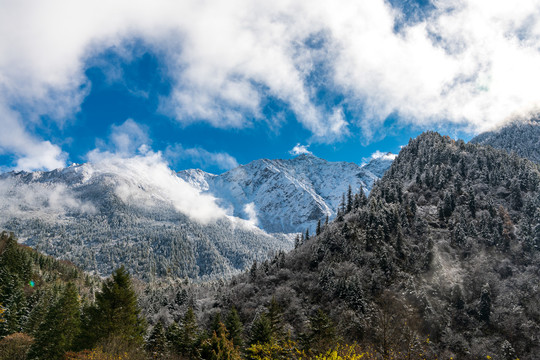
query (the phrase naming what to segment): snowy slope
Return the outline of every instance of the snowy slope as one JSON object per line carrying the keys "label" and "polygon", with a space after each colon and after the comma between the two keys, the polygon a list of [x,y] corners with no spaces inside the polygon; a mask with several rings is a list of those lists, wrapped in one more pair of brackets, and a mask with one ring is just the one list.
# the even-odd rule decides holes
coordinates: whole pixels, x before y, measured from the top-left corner
{"label": "snowy slope", "polygon": [[159,159],[151,156],[131,159],[115,159],[97,164],[87,164],[46,172],[13,172],[0,175],[0,228],[15,232],[25,243],[55,257],[72,261],[87,270],[106,276],[123,264],[138,277],[148,279],[165,276],[199,278],[209,278],[234,273],[251,265],[253,261],[265,259],[270,252],[290,249],[291,240],[282,236],[270,236],[249,222],[231,216],[217,204],[212,196],[203,194],[182,180]]}
{"label": "snowy slope", "polygon": [[526,158],[540,164],[540,114],[528,119],[517,119],[496,130],[483,133],[470,140],[473,143],[492,146],[492,147],[505,150],[510,153],[515,152],[518,156]]}
{"label": "snowy slope", "polygon": [[350,185],[355,192],[362,187],[368,192],[390,165],[394,157],[391,153],[373,160],[365,166],[344,162],[329,162],[309,154],[304,154],[290,160],[275,160],[261,159],[236,168],[220,175],[209,174],[199,170],[187,170],[177,173],[181,178],[203,192],[211,194],[217,198],[220,205],[225,208],[230,208],[235,216],[252,221],[268,232],[275,233],[290,233],[314,229],[318,220],[324,220],[325,216],[334,217],[343,195]]}

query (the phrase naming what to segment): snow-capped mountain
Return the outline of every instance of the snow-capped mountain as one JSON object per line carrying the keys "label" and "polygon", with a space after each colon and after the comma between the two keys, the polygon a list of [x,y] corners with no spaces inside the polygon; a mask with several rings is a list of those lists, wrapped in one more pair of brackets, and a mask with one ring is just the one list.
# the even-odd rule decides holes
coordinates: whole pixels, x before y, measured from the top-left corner
{"label": "snow-capped mountain", "polygon": [[0,175],[0,228],[15,232],[26,244],[55,257],[71,261],[89,271],[106,276],[122,264],[138,277],[148,279],[167,276],[197,278],[215,277],[237,272],[281,249],[286,250],[292,247],[289,237],[276,235],[270,236],[248,221],[228,215],[226,210],[220,207],[212,196],[203,194],[181,179],[155,155],[126,159],[113,159],[94,164],[84,164],[47,172],[13,172]]}
{"label": "snow-capped mountain", "polygon": [[382,155],[363,166],[346,162],[329,162],[310,154],[304,154],[289,160],[276,160],[260,159],[238,167],[220,175],[210,174],[198,169],[185,170],[178,173],[180,177],[204,193],[211,194],[216,197],[221,206],[232,210],[233,215],[255,223],[267,232],[274,233],[291,233],[314,229],[318,220],[324,220],[325,216],[334,217],[342,199],[342,195],[347,192],[349,184],[356,193],[361,187],[367,192],[371,189],[375,181],[379,179],[390,166],[396,155],[390,154]]}
{"label": "snow-capped mountain", "polygon": [[527,119],[515,119],[498,129],[480,134],[471,140],[472,143],[486,145],[505,150],[510,153],[515,152],[518,156],[526,158],[540,164],[540,114]]}
{"label": "snow-capped mountain", "polygon": [[258,160],[219,175],[212,175],[199,170],[188,170],[175,174],[157,154],[151,153],[131,158],[110,158],[100,161],[47,172],[11,172],[0,175],[0,229],[12,231],[26,244],[57,258],[72,261],[86,270],[105,276],[121,265],[125,265],[132,273],[141,278],[166,277],[210,278],[235,273],[279,250],[289,250],[292,246],[292,233],[314,227],[317,221],[328,216],[333,217],[349,184],[356,191],[362,186],[367,192],[391,162],[393,156],[381,157],[362,167],[352,163],[326,161],[311,155],[303,155],[291,160]]}

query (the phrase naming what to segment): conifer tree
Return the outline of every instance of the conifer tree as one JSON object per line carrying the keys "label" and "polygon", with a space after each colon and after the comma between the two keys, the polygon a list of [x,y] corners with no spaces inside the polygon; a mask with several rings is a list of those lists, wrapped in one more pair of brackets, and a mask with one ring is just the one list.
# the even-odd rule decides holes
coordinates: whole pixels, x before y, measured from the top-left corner
{"label": "conifer tree", "polygon": [[295,238],[295,242],[294,247],[296,250],[301,244],[301,240],[300,235],[297,234]]}
{"label": "conifer tree", "polygon": [[168,346],[175,354],[179,354],[181,353],[181,349],[180,345],[181,341],[181,336],[182,332],[180,327],[177,322],[173,322],[167,329],[166,333],[166,337],[168,345]]}
{"label": "conifer tree", "polygon": [[490,323],[491,307],[491,292],[490,287],[488,283],[486,283],[482,288],[481,294],[480,303],[479,313],[480,319],[488,324]]}
{"label": "conifer tree", "polygon": [[273,338],[272,335],[272,325],[266,313],[263,313],[258,316],[251,329],[251,334],[249,344],[256,344],[258,343],[263,344],[271,342]]}
{"label": "conifer tree", "polygon": [[352,211],[353,203],[353,198],[351,185],[349,185],[347,193],[347,199],[346,208],[346,212],[348,213]]}
{"label": "conifer tree", "polygon": [[96,295],[96,300],[95,307],[88,309],[89,313],[89,330],[86,335],[90,337],[93,343],[111,336],[117,336],[130,343],[138,345],[142,345],[146,325],[144,319],[141,317],[136,295],[132,287],[130,275],[123,266],[113,273],[111,278],[103,282],[102,291]]}
{"label": "conifer tree", "polygon": [[80,331],[80,307],[77,289],[73,283],[69,283],[61,295],[59,299],[49,310],[44,320],[39,327],[35,337],[35,341],[31,348],[29,356],[32,359],[39,359],[48,360],[61,359],[67,351],[72,350],[75,344],[75,340]]}
{"label": "conifer tree", "polygon": [[243,343],[242,335],[243,331],[243,327],[238,313],[235,307],[233,306],[226,318],[225,324],[227,329],[229,333],[230,338],[234,344],[234,345],[238,347],[242,347]]}
{"label": "conifer tree", "polygon": [[308,241],[310,237],[309,233],[309,229],[306,229],[305,235],[305,239],[306,243]]}
{"label": "conifer tree", "polygon": [[180,347],[181,353],[192,358],[197,357],[198,351],[197,347],[200,337],[200,332],[197,323],[196,317],[191,306],[187,311],[182,322],[180,342]]}
{"label": "conifer tree", "polygon": [[166,347],[167,341],[164,329],[160,321],[154,327],[146,343],[146,348],[149,354],[151,354],[153,359],[159,359],[163,357],[166,351]]}
{"label": "conifer tree", "polygon": [[316,234],[317,236],[320,235],[321,231],[321,222],[319,218],[316,229]]}
{"label": "conifer tree", "polygon": [[213,317],[212,322],[210,328],[209,336],[212,336],[212,333],[220,330],[220,324],[222,323],[221,316],[221,312],[217,312]]}
{"label": "conifer tree", "polygon": [[218,328],[218,330],[213,332],[211,338],[207,339],[202,345],[202,351],[201,356],[203,359],[214,360],[241,360],[242,358],[240,353],[237,347],[235,347],[233,343],[228,336],[227,330],[224,324],[220,322]]}
{"label": "conifer tree", "polygon": [[304,347],[314,352],[315,354],[324,352],[336,343],[336,333],[334,325],[328,316],[320,309],[319,309],[314,316],[310,317],[309,333],[303,336]]}
{"label": "conifer tree", "polygon": [[269,304],[268,311],[268,318],[270,322],[272,335],[276,338],[281,338],[283,334],[283,314],[282,310],[280,306],[274,296]]}

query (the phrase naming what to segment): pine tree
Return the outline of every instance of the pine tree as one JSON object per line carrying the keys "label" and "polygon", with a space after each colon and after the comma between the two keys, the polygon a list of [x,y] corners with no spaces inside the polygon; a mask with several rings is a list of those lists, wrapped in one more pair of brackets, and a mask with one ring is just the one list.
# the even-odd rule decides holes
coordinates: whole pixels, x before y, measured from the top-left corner
{"label": "pine tree", "polygon": [[176,354],[180,355],[181,351],[181,339],[182,331],[178,323],[174,322],[167,328],[166,335],[166,337],[169,349]]}
{"label": "pine tree", "polygon": [[243,331],[243,327],[238,313],[235,307],[233,306],[226,318],[225,324],[227,329],[229,333],[230,338],[234,344],[234,345],[238,347],[242,347],[243,343],[242,335]]}
{"label": "pine tree", "polygon": [[223,323],[219,323],[218,330],[213,332],[212,337],[203,342],[202,347],[201,356],[203,359],[214,360],[241,360],[242,358],[238,348],[233,343],[228,336],[228,332]]}
{"label": "pine tree", "polygon": [[312,351],[316,354],[325,352],[325,351],[336,343],[336,333],[334,325],[328,316],[320,309],[319,309],[314,316],[310,317],[309,333],[303,336],[304,347]]}
{"label": "pine tree", "polygon": [[479,314],[481,320],[488,324],[490,323],[491,307],[491,292],[490,287],[488,283],[486,283],[482,288],[480,301]]}
{"label": "pine tree", "polygon": [[151,354],[153,359],[159,359],[163,357],[166,351],[167,340],[164,329],[160,321],[154,327],[146,343],[146,349],[149,354]]}
{"label": "pine tree", "polygon": [[39,359],[48,360],[61,359],[66,352],[74,348],[76,338],[80,331],[80,307],[77,290],[74,284],[69,283],[61,295],[59,299],[49,310],[43,323],[41,323],[35,336],[35,341],[31,348],[29,356],[32,359]]}
{"label": "pine tree", "polygon": [[210,327],[209,336],[212,336],[212,333],[220,330],[220,325],[222,322],[221,318],[221,314],[222,313],[218,312],[213,316],[211,325]]}
{"label": "pine tree", "polygon": [[283,314],[282,310],[280,306],[274,297],[273,297],[268,307],[268,318],[270,322],[272,335],[276,338],[280,339],[283,335]]}
{"label": "pine tree", "polygon": [[196,317],[192,307],[189,307],[187,311],[182,322],[180,342],[180,349],[182,354],[188,356],[192,358],[197,358],[198,350],[197,346],[200,338],[200,332],[197,323]]}
{"label": "pine tree", "polygon": [[257,262],[255,259],[250,269],[250,280],[253,282],[255,282],[257,278]]}
{"label": "pine tree", "polygon": [[273,338],[272,333],[272,326],[271,322],[266,313],[263,313],[258,316],[251,329],[251,334],[249,344],[263,344],[271,342]]}
{"label": "pine tree", "polygon": [[321,231],[321,222],[319,218],[316,229],[316,234],[317,236],[320,235]]}
{"label": "pine tree", "polygon": [[132,286],[130,276],[123,266],[113,273],[111,278],[103,282],[102,291],[96,295],[96,302],[94,307],[89,309],[89,332],[85,335],[90,336],[92,345],[99,340],[105,339],[111,336],[117,336],[130,343],[138,345],[142,345],[146,324],[140,314],[140,309],[137,303],[137,298]]}
{"label": "pine tree", "polygon": [[294,248],[297,249],[301,244],[301,242],[300,235],[297,234],[295,238]]}
{"label": "pine tree", "polygon": [[347,193],[347,199],[346,208],[346,212],[348,213],[352,211],[353,203],[353,198],[351,185],[349,185]]}

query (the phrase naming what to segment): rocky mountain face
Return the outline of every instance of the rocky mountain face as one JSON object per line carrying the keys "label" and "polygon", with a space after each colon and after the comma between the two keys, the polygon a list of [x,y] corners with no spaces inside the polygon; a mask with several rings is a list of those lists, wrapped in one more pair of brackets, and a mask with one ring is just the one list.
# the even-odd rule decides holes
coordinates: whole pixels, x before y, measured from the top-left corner
{"label": "rocky mountain face", "polygon": [[349,185],[355,192],[362,188],[367,193],[390,166],[395,156],[389,153],[373,160],[364,166],[345,162],[329,162],[309,154],[304,154],[290,160],[275,160],[261,159],[239,167],[220,175],[214,175],[198,170],[185,170],[177,174],[189,183],[203,192],[214,195],[222,207],[233,209],[233,215],[252,221],[269,233],[287,233],[302,232],[308,229],[313,232],[318,221],[335,217],[343,196],[348,190]]}
{"label": "rocky mountain face", "polygon": [[502,149],[510,153],[514,152],[521,157],[527,158],[537,163],[540,163],[540,115],[526,119],[515,120],[496,130],[480,134],[471,140],[472,143],[489,145],[495,148]]}
{"label": "rocky mountain face", "polygon": [[292,338],[302,339],[302,334],[310,333],[309,321],[322,312],[330,318],[337,334],[347,342],[357,342],[364,346],[373,346],[380,354],[401,354],[396,358],[516,359],[536,359],[540,351],[538,339],[540,332],[540,290],[538,286],[540,267],[540,166],[532,162],[493,148],[453,140],[435,133],[424,133],[403,149],[390,168],[372,190],[367,201],[353,204],[348,212],[323,228],[319,236],[314,236],[289,253],[252,267],[250,271],[234,278],[220,297],[223,309],[235,303],[243,320],[251,321],[263,307],[275,301],[283,310],[281,327],[287,329]]}

